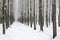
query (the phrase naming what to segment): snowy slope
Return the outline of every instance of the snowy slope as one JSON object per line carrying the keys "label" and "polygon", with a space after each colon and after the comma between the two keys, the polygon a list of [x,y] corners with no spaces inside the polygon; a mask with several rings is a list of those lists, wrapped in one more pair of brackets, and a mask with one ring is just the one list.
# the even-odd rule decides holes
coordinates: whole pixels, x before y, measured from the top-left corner
{"label": "snowy slope", "polygon": [[[50,29],[50,28],[44,28],[45,31],[44,32],[38,32],[33,30],[32,28],[29,27],[29,26],[27,26],[18,22],[14,22],[10,27],[9,29],[6,29],[6,34],[5,35],[2,34],[2,24],[0,24],[0,40],[52,40],[52,35],[50,36],[49,32],[48,31],[51,31],[47,29]],[[54,40],[59,40],[60,39],[60,36],[59,35]],[[60,31],[59,29],[58,31]],[[60,28],[57,28],[60,29]],[[48,30],[48,31],[47,30]],[[59,33],[58,33],[59,34]]]}

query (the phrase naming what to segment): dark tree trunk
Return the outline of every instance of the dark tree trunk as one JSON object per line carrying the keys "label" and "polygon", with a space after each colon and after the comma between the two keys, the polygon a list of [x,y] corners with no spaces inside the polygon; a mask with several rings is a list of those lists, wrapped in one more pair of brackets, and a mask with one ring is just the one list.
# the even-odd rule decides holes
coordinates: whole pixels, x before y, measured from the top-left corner
{"label": "dark tree trunk", "polygon": [[22,1],[22,24],[23,22],[23,0]]}
{"label": "dark tree trunk", "polygon": [[8,1],[8,5],[5,6],[7,6],[6,9],[6,16],[5,14],[6,18],[6,29],[8,29],[9,25],[9,0]]}
{"label": "dark tree trunk", "polygon": [[58,20],[58,24],[60,27],[60,7],[59,5],[59,11]]}
{"label": "dark tree trunk", "polygon": [[28,9],[27,13],[28,17],[27,15],[28,26],[29,24],[29,0],[27,2]]}
{"label": "dark tree trunk", "polygon": [[13,0],[8,0],[12,2],[9,2],[8,6],[9,4],[9,16],[10,26],[13,22],[13,14],[12,16],[13,10],[12,11],[13,8]]}
{"label": "dark tree trunk", "polygon": [[7,9],[7,5],[4,6],[6,6],[5,9],[5,16],[6,26],[6,30],[8,27],[8,18]]}
{"label": "dark tree trunk", "polygon": [[53,38],[55,38],[57,34],[56,25],[56,0],[52,1],[54,2],[52,5],[52,15],[53,27]]}
{"label": "dark tree trunk", "polygon": [[23,22],[23,11],[22,13],[22,24]]}
{"label": "dark tree trunk", "polygon": [[40,30],[44,31],[43,30],[43,21],[42,10],[42,0],[39,0],[39,20]]}
{"label": "dark tree trunk", "polygon": [[9,27],[9,0],[8,1],[8,14],[7,19],[8,17],[8,22],[7,26]]}
{"label": "dark tree trunk", "polygon": [[48,0],[46,0],[46,25],[48,28]]}
{"label": "dark tree trunk", "polygon": [[35,19],[35,0],[34,1],[34,30],[36,30],[36,26]]}
{"label": "dark tree trunk", "polygon": [[30,25],[32,28],[32,0],[30,0]]}
{"label": "dark tree trunk", "polygon": [[59,11],[58,22],[59,27],[60,25],[60,0],[59,1]]}
{"label": "dark tree trunk", "polygon": [[26,23],[26,15],[27,17],[26,12],[26,0],[25,1],[25,25]]}
{"label": "dark tree trunk", "polygon": [[3,22],[2,20],[3,24],[3,34],[5,34],[5,23],[4,25],[5,19],[5,11],[4,13],[5,9],[4,11],[5,5],[5,1],[7,0],[3,0],[3,4],[2,11],[3,15],[2,13],[3,19],[2,17]]}
{"label": "dark tree trunk", "polygon": [[28,20],[27,19],[28,22],[28,26],[29,24],[29,9],[28,12],[28,18],[27,16]]}

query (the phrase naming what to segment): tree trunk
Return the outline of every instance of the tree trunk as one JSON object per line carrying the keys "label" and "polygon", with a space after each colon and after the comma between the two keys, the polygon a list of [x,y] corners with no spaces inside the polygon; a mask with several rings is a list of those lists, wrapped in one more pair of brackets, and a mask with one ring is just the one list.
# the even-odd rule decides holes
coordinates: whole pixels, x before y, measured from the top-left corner
{"label": "tree trunk", "polygon": [[23,0],[22,1],[22,14],[21,12],[22,16],[22,24],[23,22]]}
{"label": "tree trunk", "polygon": [[46,0],[46,25],[48,28],[48,0]]}
{"label": "tree trunk", "polygon": [[28,12],[28,18],[27,16],[28,20],[27,19],[28,22],[28,26],[29,24],[29,9]]}
{"label": "tree trunk", "polygon": [[34,30],[36,30],[36,26],[35,19],[35,0],[34,1],[34,12],[33,10],[34,14]]}
{"label": "tree trunk", "polygon": [[13,9],[12,11],[13,7],[12,8],[13,4],[13,0],[8,0],[12,2],[9,2],[9,17],[10,25],[11,25],[13,21],[12,22],[12,17]]}
{"label": "tree trunk", "polygon": [[53,27],[53,38],[55,38],[57,34],[56,30],[57,32],[56,27],[56,0],[51,1],[53,2],[52,7],[52,15]]}
{"label": "tree trunk", "polygon": [[59,5],[59,11],[58,20],[58,24],[60,27],[60,7]]}
{"label": "tree trunk", "polygon": [[5,1],[7,0],[3,0],[3,4],[2,11],[3,15],[2,13],[3,19],[2,17],[3,23],[3,34],[5,34],[5,23],[4,25],[5,21],[5,14],[4,16],[5,12],[4,13],[5,9],[4,11],[5,5]]}
{"label": "tree trunk", "polygon": [[32,28],[32,0],[30,0],[30,25]]}
{"label": "tree trunk", "polygon": [[7,6],[5,11],[6,13],[6,29],[8,29],[9,25],[9,0],[8,1],[8,5],[5,6]]}
{"label": "tree trunk", "polygon": [[7,9],[7,5],[4,6],[6,6],[5,9],[5,14],[6,26],[6,30],[8,27],[8,18]]}
{"label": "tree trunk", "polygon": [[60,0],[59,1],[59,11],[58,22],[59,27],[60,25]]}
{"label": "tree trunk", "polygon": [[40,30],[44,31],[43,30],[43,21],[42,10],[42,0],[39,0],[39,20]]}
{"label": "tree trunk", "polygon": [[29,24],[29,0],[27,0],[27,5],[28,9],[27,14],[28,15],[27,18],[28,26]]}

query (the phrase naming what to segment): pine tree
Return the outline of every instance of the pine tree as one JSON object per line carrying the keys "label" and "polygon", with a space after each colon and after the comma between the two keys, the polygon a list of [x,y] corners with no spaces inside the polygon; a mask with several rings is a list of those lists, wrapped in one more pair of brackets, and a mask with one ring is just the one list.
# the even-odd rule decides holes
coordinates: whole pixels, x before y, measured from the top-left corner
{"label": "pine tree", "polygon": [[57,34],[56,25],[56,0],[53,0],[52,3],[52,15],[53,27],[53,38],[55,38]]}

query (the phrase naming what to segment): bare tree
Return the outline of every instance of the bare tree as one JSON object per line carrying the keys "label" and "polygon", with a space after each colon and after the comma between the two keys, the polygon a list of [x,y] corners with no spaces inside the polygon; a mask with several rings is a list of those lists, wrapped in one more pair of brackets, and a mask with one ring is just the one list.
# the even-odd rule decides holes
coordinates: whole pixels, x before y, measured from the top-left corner
{"label": "bare tree", "polygon": [[52,0],[52,15],[53,27],[53,38],[55,38],[57,34],[56,25],[56,0]]}

